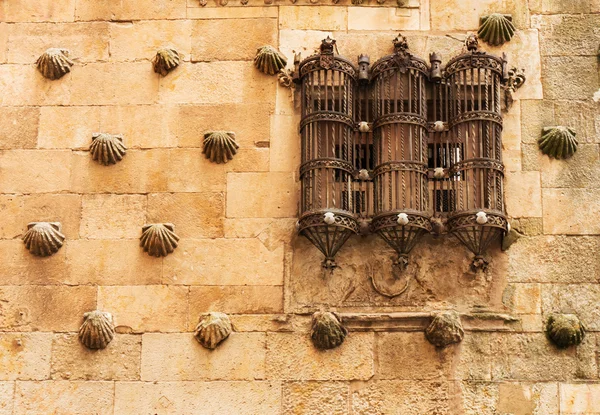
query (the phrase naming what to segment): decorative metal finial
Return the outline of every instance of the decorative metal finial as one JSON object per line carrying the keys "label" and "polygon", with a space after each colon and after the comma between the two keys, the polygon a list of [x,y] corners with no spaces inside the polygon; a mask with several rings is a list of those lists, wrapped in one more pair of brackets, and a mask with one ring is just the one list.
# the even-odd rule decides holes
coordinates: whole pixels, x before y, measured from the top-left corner
{"label": "decorative metal finial", "polygon": [[468,51],[472,52],[476,52],[478,50],[479,46],[479,42],[478,37],[476,34],[472,33],[467,36],[467,37],[465,41],[465,45],[466,45]]}
{"label": "decorative metal finial", "polygon": [[401,34],[397,34],[399,35],[393,40],[394,48],[396,53],[402,53],[406,52],[409,48],[407,38]]}

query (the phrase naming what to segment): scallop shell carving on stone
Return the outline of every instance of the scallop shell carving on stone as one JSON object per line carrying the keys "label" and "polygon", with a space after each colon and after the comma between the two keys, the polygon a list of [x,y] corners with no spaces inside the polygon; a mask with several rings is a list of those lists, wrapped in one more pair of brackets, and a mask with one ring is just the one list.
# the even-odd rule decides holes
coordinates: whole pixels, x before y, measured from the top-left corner
{"label": "scallop shell carving on stone", "polygon": [[428,341],[437,347],[444,347],[454,343],[458,343],[461,342],[464,336],[464,329],[463,329],[459,314],[455,311],[446,311],[437,314],[425,331],[425,335]]}
{"label": "scallop shell carving on stone", "polygon": [[231,334],[233,326],[227,314],[217,312],[211,312],[202,317],[195,330],[194,336],[203,347],[213,350]]}
{"label": "scallop shell carving on stone", "polygon": [[275,75],[285,67],[287,63],[287,58],[283,55],[273,47],[269,45],[258,48],[257,53],[254,59],[254,65],[262,72],[268,75]]}
{"label": "scallop shell carving on stone", "polygon": [[559,348],[565,348],[574,345],[579,345],[582,341],[585,335],[585,327],[576,315],[570,314],[558,314],[556,315],[552,315],[548,318],[546,326],[546,333],[548,338]]}
{"label": "scallop shell carving on stone", "polygon": [[235,132],[219,131],[212,131],[207,133],[204,135],[203,148],[203,153],[207,159],[217,164],[226,163],[236,155],[239,147],[235,140]]}
{"label": "scallop shell carving on stone", "polygon": [[63,245],[65,237],[61,232],[62,228],[60,222],[32,222],[27,225],[28,231],[23,235],[23,240],[27,249],[34,255],[44,257],[52,255],[58,251]]}
{"label": "scallop shell carving on stone", "polygon": [[97,310],[84,313],[84,321],[79,331],[79,339],[83,345],[90,349],[103,349],[111,342],[114,337],[115,332],[113,316],[110,313]]}
{"label": "scallop shell carving on stone", "polygon": [[557,159],[565,159],[571,157],[577,150],[578,143],[575,130],[571,128],[562,126],[556,126],[554,127],[545,127],[543,130],[542,136],[538,141],[538,145],[542,153]]}
{"label": "scallop shell carving on stone", "polygon": [[180,62],[180,57],[179,53],[175,50],[170,48],[163,48],[158,50],[156,55],[153,60],[153,64],[154,72],[159,74],[164,77],[170,72],[179,66]]}
{"label": "scallop shell carving on stone", "polygon": [[178,245],[179,237],[174,232],[174,225],[169,223],[156,223],[154,224],[147,224],[142,227],[142,235],[140,239],[140,247],[151,256],[159,257],[166,256],[174,251]]}
{"label": "scallop shell carving on stone", "polygon": [[348,333],[346,328],[342,324],[341,319],[335,313],[329,312],[314,312],[312,319],[311,339],[314,345],[320,349],[332,349],[341,345],[344,341]]}
{"label": "scallop shell carving on stone", "polygon": [[512,23],[510,15],[504,15],[499,13],[495,13],[488,16],[483,16],[480,21],[480,26],[478,32],[478,37],[487,43],[493,46],[499,46],[511,40],[514,35],[516,30],[514,24]]}
{"label": "scallop shell carving on stone", "polygon": [[69,52],[67,49],[55,48],[50,48],[36,60],[36,64],[38,69],[44,77],[53,80],[59,79],[67,73],[70,72],[73,61],[68,58]]}
{"label": "scallop shell carving on stone", "polygon": [[105,133],[94,133],[92,136],[92,143],[90,146],[90,152],[93,159],[106,166],[117,163],[122,160],[126,153],[127,149],[123,142],[122,136],[118,135],[113,135]]}

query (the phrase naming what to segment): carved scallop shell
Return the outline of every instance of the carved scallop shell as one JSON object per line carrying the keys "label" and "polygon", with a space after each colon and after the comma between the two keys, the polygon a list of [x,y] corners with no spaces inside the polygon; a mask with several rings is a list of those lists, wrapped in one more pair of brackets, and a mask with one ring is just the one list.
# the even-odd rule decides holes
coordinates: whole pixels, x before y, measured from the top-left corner
{"label": "carved scallop shell", "polygon": [[577,345],[581,343],[585,335],[585,327],[576,315],[570,314],[558,314],[556,315],[552,315],[548,318],[546,326],[546,333],[548,338],[559,348],[565,348],[573,345]]}
{"label": "carved scallop shell", "polygon": [[207,132],[204,136],[203,149],[203,153],[207,159],[217,164],[226,163],[230,160],[232,160],[234,156],[237,152],[239,147],[235,141],[235,132],[219,131],[213,131],[211,132]]}
{"label": "carved scallop shell", "polygon": [[124,145],[122,136],[118,135],[113,135],[105,133],[94,133],[92,136],[92,143],[90,146],[90,152],[93,159],[106,166],[117,163],[122,160],[126,153],[126,146]]}
{"label": "carved scallop shell", "polygon": [[313,314],[312,322],[311,337],[314,346],[320,349],[332,349],[341,345],[348,333],[346,328],[342,325],[341,320],[337,315],[331,312],[317,312]]}
{"label": "carved scallop shell", "polygon": [[60,222],[32,222],[27,225],[28,231],[23,235],[23,240],[27,249],[34,255],[44,257],[49,256],[57,252],[62,247],[65,237],[61,232],[62,228]]}
{"label": "carved scallop shell", "polygon": [[287,59],[281,53],[271,46],[267,45],[257,49],[257,53],[254,59],[254,65],[262,72],[268,75],[275,75],[287,65]]}
{"label": "carved scallop shell", "polygon": [[67,49],[54,48],[50,48],[39,57],[36,62],[38,69],[44,77],[53,80],[59,79],[60,78],[70,71],[70,69],[74,62],[68,58],[69,52]]}
{"label": "carved scallop shell", "polygon": [[576,133],[572,128],[561,126],[557,126],[553,127],[545,127],[543,130],[542,136],[537,142],[542,153],[557,159],[565,159],[571,157],[577,150],[578,142],[576,138]]}
{"label": "carved scallop shell", "polygon": [[84,313],[84,321],[79,330],[79,339],[83,345],[90,349],[103,349],[113,340],[115,332],[113,316],[110,313],[97,310]]}
{"label": "carved scallop shell", "polygon": [[459,314],[455,311],[446,311],[437,314],[425,331],[425,336],[430,343],[438,347],[444,347],[451,344],[461,342],[464,336],[464,332]]}
{"label": "carved scallop shell", "polygon": [[156,55],[153,61],[153,65],[154,71],[164,77],[170,72],[179,66],[180,62],[180,55],[176,50],[168,48],[163,48],[158,50]]}
{"label": "carved scallop shell", "polygon": [[232,333],[232,324],[227,314],[216,312],[211,312],[204,316],[197,326],[194,335],[198,342],[204,347],[208,349],[214,349]]}
{"label": "carved scallop shell", "polygon": [[511,20],[509,15],[506,15],[495,13],[481,18],[480,25],[478,32],[478,37],[487,43],[493,46],[499,46],[511,40],[515,33],[515,27]]}
{"label": "carved scallop shell", "polygon": [[179,237],[174,232],[174,225],[169,223],[157,223],[153,224],[147,224],[142,227],[142,235],[140,239],[143,250],[151,256],[159,257],[166,256],[174,251],[174,250],[178,245]]}

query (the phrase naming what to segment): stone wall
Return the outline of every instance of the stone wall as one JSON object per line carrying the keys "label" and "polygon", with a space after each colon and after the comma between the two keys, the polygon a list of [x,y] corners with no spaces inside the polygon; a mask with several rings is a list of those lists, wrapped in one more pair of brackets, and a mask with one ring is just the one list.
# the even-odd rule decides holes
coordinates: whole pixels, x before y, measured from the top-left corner
{"label": "stone wall", "polygon": [[[600,161],[600,108],[592,98],[599,88],[600,0],[408,0],[403,7],[369,0],[359,7],[342,0],[338,4],[251,0],[245,7],[232,0],[224,7],[211,0],[204,8],[198,0],[3,0],[0,4],[0,406],[0,414],[464,414],[565,415],[600,414]],[[512,41],[490,52],[507,52],[510,64],[525,70],[527,79],[506,116],[503,140],[508,214],[522,237],[505,253],[494,247],[488,272],[474,274],[469,271],[470,254],[452,239],[427,237],[414,251],[407,292],[391,301],[375,292],[370,277],[389,278],[392,252],[374,236],[352,238],[337,256],[340,267],[332,273],[321,270],[321,254],[294,230],[298,209],[299,99],[252,66],[256,48],[267,43],[279,48],[292,62],[293,52],[312,53],[327,34],[337,39],[340,53],[353,59],[360,53],[371,54],[371,61],[392,52],[391,39],[402,30],[416,55],[440,51],[446,60],[460,51],[466,33],[477,29],[480,16],[492,12],[511,13],[518,30]],[[309,340],[310,314],[319,309],[337,310],[348,322],[350,333],[341,348],[319,352]],[[422,333],[432,311],[454,308],[463,314],[466,333],[462,343],[439,349],[429,344]],[[87,351],[76,338],[84,313],[98,308],[113,313],[117,326],[116,337],[105,350]],[[55,255],[47,258],[33,257],[20,239],[31,221],[61,221],[67,242]],[[589,329],[582,345],[559,351],[542,332],[547,315],[556,312],[577,314]],[[536,148],[543,126],[569,125],[578,131],[579,151],[568,161],[550,160]],[[236,331],[214,352],[201,347],[192,336],[199,317],[208,310],[230,313]],[[170,221],[181,239],[174,253],[164,258],[149,257],[138,245],[143,224]],[[202,155],[203,133],[212,130],[234,130],[240,150],[231,163],[216,165]],[[93,162],[88,151],[94,131],[123,135],[128,151],[122,162],[109,167]],[[75,63],[71,72],[56,82],[43,78],[35,67],[36,58],[49,47],[68,48]],[[153,73],[151,61],[159,46],[173,45],[183,56],[181,66],[164,78]]]}

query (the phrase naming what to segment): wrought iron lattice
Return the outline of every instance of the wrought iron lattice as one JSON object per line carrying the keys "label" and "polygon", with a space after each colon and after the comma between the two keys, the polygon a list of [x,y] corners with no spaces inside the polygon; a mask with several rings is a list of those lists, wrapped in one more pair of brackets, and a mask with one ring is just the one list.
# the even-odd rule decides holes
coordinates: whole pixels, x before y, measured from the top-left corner
{"label": "wrought iron lattice", "polygon": [[399,255],[397,264],[404,268],[408,262],[408,254],[426,232],[443,233],[436,224],[446,223],[446,228],[476,255],[473,267],[485,268],[484,251],[509,227],[505,216],[501,151],[502,113],[501,109],[502,85],[507,80],[506,59],[480,52],[476,36],[467,37],[467,51],[453,59],[443,69],[441,56],[435,52],[430,55],[430,64],[410,53],[406,38],[400,35],[393,41],[394,52],[376,62],[369,70],[369,57],[360,54],[357,67],[335,52],[335,40],[324,39],[319,53],[301,61],[298,55],[295,62],[295,81],[301,85],[302,117],[300,128],[302,140],[302,161],[300,172],[302,194],[299,229],[325,256],[324,267],[335,268],[334,256],[353,233],[377,232]]}

